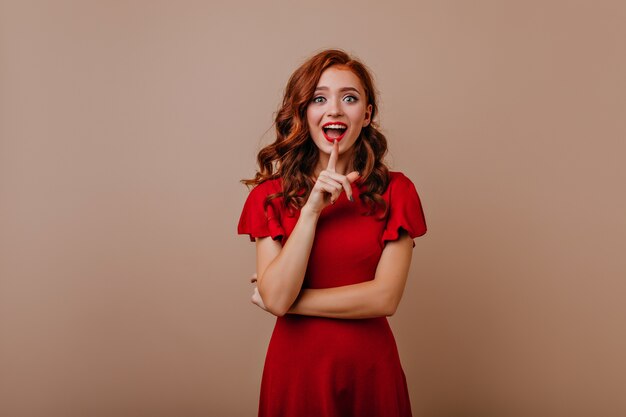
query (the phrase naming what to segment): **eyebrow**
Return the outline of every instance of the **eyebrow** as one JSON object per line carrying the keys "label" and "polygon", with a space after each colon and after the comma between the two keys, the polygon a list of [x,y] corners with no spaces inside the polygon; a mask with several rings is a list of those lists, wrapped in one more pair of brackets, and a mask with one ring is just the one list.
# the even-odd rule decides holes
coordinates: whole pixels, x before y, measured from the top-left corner
{"label": "eyebrow", "polygon": [[[360,94],[359,90],[353,87],[343,87],[338,90],[341,92],[348,91],[352,91],[357,93]],[[325,86],[318,86],[315,91],[322,90],[329,90],[329,88]]]}

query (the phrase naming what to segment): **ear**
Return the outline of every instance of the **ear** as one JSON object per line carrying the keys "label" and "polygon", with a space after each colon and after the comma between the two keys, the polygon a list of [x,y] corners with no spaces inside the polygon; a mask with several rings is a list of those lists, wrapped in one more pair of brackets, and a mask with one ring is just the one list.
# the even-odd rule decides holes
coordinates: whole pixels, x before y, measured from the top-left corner
{"label": "ear", "polygon": [[371,103],[370,105],[369,103],[365,113],[365,117],[364,121],[363,126],[364,127],[368,126],[371,122],[372,107]]}

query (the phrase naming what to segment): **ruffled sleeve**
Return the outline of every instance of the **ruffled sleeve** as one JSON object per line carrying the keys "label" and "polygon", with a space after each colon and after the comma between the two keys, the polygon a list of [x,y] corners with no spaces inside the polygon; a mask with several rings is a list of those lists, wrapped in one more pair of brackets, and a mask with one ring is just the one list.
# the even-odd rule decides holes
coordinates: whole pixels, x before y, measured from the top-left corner
{"label": "ruffled sleeve", "polygon": [[279,191],[270,186],[271,179],[258,185],[251,190],[245,202],[238,224],[238,234],[248,234],[252,242],[257,238],[270,236],[275,240],[281,239],[285,234],[284,230],[280,222],[280,213],[276,206],[280,198],[273,199],[266,207],[264,203],[267,196]]}
{"label": "ruffled sleeve", "polygon": [[400,228],[406,230],[411,238],[413,238],[424,235],[427,229],[421,202],[415,187],[411,180],[402,173],[394,173],[389,185],[388,215],[387,222],[382,235],[382,244],[384,245],[386,241],[398,240]]}

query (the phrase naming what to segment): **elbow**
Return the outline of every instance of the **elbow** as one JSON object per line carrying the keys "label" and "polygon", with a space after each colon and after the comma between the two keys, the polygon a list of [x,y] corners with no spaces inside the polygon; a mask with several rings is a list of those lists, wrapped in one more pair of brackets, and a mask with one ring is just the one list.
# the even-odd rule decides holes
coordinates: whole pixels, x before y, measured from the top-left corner
{"label": "elbow", "polygon": [[397,303],[389,303],[382,307],[382,315],[387,317],[391,317],[392,316],[396,313],[397,309]]}
{"label": "elbow", "polygon": [[275,316],[280,317],[284,316],[288,311],[290,307],[286,302],[282,300],[278,297],[274,296],[268,291],[260,286],[259,285],[258,289],[264,305],[266,310],[267,311]]}
{"label": "elbow", "polygon": [[393,316],[396,312],[399,305],[400,299],[395,292],[391,291],[386,294],[386,295],[382,297],[382,302],[380,307],[382,315],[388,317]]}
{"label": "elbow", "polygon": [[284,306],[278,305],[278,306],[271,304],[266,304],[266,307],[267,311],[277,317],[281,317],[285,315],[288,312],[289,308],[285,308]]}

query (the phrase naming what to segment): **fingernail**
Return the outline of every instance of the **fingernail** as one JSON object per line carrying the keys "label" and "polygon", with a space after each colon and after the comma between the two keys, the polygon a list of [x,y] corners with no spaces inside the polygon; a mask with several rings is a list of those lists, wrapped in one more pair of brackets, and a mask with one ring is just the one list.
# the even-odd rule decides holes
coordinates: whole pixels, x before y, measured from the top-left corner
{"label": "fingernail", "polygon": [[351,195],[350,194],[349,199],[351,202],[354,202],[353,196]]}

